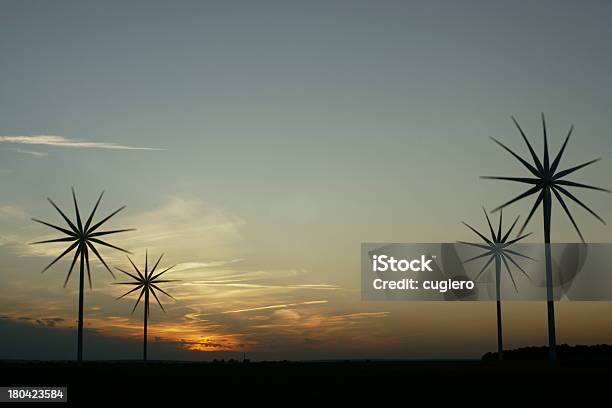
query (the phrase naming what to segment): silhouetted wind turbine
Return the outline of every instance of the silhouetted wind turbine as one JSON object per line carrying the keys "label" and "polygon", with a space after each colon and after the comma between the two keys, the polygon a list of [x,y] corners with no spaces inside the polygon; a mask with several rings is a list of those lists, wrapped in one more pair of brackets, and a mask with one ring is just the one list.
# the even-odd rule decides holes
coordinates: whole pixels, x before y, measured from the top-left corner
{"label": "silhouetted wind turbine", "polygon": [[89,250],[95,255],[109,272],[114,279],[115,277],[113,273],[98,251],[96,245],[106,246],[123,252],[130,253],[127,251],[104,241],[99,237],[133,230],[135,229],[123,229],[103,231],[99,231],[99,228],[115,215],[125,208],[125,205],[93,225],[92,224],[93,219],[104,193],[101,193],[87,220],[83,222],[81,218],[74,189],[72,187],[72,194],[75,210],[75,222],[71,221],[59,207],[49,198],[46,198],[58,212],[66,223],[68,228],[58,226],[33,218],[32,220],[52,228],[63,233],[65,237],[35,242],[31,244],[70,242],[69,247],[43,269],[42,274],[53,265],[74,250],[74,256],[63,286],[66,287],[76,262],[80,260],[79,291],[78,334],[77,361],[82,362],[83,342],[83,307],[84,285],[84,271],[86,266],[90,290],[92,285],[89,257]]}
{"label": "silhouetted wind turbine", "polygon": [[484,207],[482,207],[489,227],[490,237],[487,237],[485,233],[480,232],[465,222],[462,223],[466,226],[483,240],[483,244],[460,241],[460,243],[483,249],[485,252],[464,261],[463,264],[479,259],[489,257],[487,261],[477,275],[473,281],[477,281],[493,261],[495,261],[495,276],[497,315],[498,358],[502,360],[503,352],[502,317],[500,289],[501,291],[501,279],[502,261],[514,286],[515,290],[518,290],[508,262],[509,261],[522,273],[529,279],[529,277],[524,270],[512,257],[515,256],[532,259],[527,256],[511,249],[512,245],[532,234],[530,233],[524,234],[510,240],[508,239],[518,221],[519,217],[518,215],[514,221],[506,232],[502,234],[502,221],[503,215],[500,210],[499,222],[497,233],[494,230],[488,215]]}
{"label": "silhouetted wind turbine", "polygon": [[143,355],[143,361],[147,362],[147,339],[148,317],[150,312],[149,303],[149,294],[152,294],[160,307],[165,313],[165,310],[158,297],[155,291],[156,290],[175,300],[176,299],[158,286],[157,285],[164,283],[175,282],[179,280],[167,280],[159,279],[161,276],[176,266],[176,265],[171,266],[156,274],[154,274],[163,256],[162,253],[153,267],[149,272],[148,263],[148,250],[145,257],[145,262],[144,273],[142,273],[128,255],[128,259],[135,271],[137,275],[135,275],[117,267],[115,268],[134,280],[131,282],[126,282],[114,283],[118,285],[134,285],[135,287],[116,299],[120,299],[134,292],[141,290],[138,298],[132,310],[133,314],[144,294],[144,332]]}
{"label": "silhouetted wind turbine", "polygon": [[556,340],[553,293],[552,286],[552,261],[550,243],[551,230],[552,196],[554,195],[579,235],[580,239],[584,243],[584,238],[564,199],[569,199],[580,206],[604,224],[604,220],[566,188],[572,187],[609,192],[609,190],[565,179],[565,177],[602,159],[600,158],[559,171],[558,167],[574,127],[571,126],[563,144],[554,159],[550,161],[548,146],[546,124],[543,113],[542,120],[544,147],[543,156],[541,160],[535,152],[522,129],[514,117],[512,119],[526,144],[532,157],[533,163],[528,162],[495,138],[490,138],[496,143],[512,155],[531,173],[532,177],[497,177],[486,176],[481,178],[511,181],[526,184],[531,186],[528,190],[493,210],[497,211],[520,200],[538,194],[535,202],[519,233],[520,235],[537,209],[542,203],[546,264],[547,304],[548,318],[549,360],[556,360]]}

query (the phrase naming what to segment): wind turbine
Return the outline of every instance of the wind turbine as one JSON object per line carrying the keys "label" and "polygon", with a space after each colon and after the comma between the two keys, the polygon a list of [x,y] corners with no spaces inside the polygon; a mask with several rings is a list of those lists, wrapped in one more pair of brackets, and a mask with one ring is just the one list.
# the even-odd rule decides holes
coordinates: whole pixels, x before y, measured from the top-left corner
{"label": "wind turbine", "polygon": [[497,232],[495,232],[484,206],[483,209],[489,228],[490,236],[488,237],[465,222],[462,223],[482,239],[482,243],[476,243],[460,241],[460,243],[479,248],[485,251],[478,255],[464,261],[463,264],[488,257],[488,259],[475,278],[474,281],[478,280],[492,263],[495,260],[495,276],[497,319],[498,355],[499,360],[503,358],[503,344],[502,321],[501,298],[501,281],[502,261],[516,291],[518,289],[515,280],[508,262],[509,261],[523,274],[529,279],[528,275],[520,265],[514,260],[513,256],[521,257],[531,259],[531,258],[511,249],[512,246],[532,234],[530,233],[524,234],[509,240],[510,235],[518,221],[519,217],[518,215],[514,221],[505,233],[502,234],[502,223],[503,215],[500,210],[499,222]]}
{"label": "wind turbine", "polygon": [[158,273],[154,274],[164,254],[161,254],[154,266],[149,272],[148,261],[148,250],[145,256],[145,264],[143,272],[136,266],[129,256],[127,257],[137,275],[117,267],[116,269],[123,273],[133,280],[130,282],[120,282],[114,284],[121,285],[131,285],[136,286],[124,294],[116,299],[120,299],[134,292],[141,290],[138,298],[132,310],[133,314],[144,294],[144,319],[143,361],[147,362],[147,340],[148,318],[150,313],[149,300],[149,296],[151,293],[164,313],[165,310],[156,293],[156,290],[175,300],[176,299],[157,285],[164,283],[176,282],[177,280],[160,279],[161,276],[176,266],[176,264],[167,268]]}
{"label": "wind turbine", "polygon": [[565,177],[600,160],[599,158],[562,170],[558,170],[562,158],[574,127],[571,126],[563,144],[559,151],[551,162],[549,155],[546,124],[544,114],[541,117],[542,122],[544,149],[541,160],[532,147],[523,130],[513,116],[512,119],[526,144],[532,159],[532,163],[520,156],[496,139],[491,137],[491,139],[518,160],[530,173],[530,177],[515,177],[485,176],[481,178],[516,182],[530,186],[526,191],[496,208],[492,211],[497,211],[525,198],[538,195],[518,235],[520,235],[531,219],[536,210],[542,205],[546,264],[547,304],[548,324],[549,360],[556,360],[556,337],[553,294],[552,269],[552,257],[550,244],[551,236],[551,223],[553,195],[563,209],[584,244],[584,238],[564,199],[569,199],[584,209],[605,225],[604,220],[573,194],[567,188],[577,188],[609,192],[609,190],[569,180]]}
{"label": "wind turbine", "polygon": [[125,205],[98,222],[92,225],[93,219],[103,196],[104,192],[101,193],[87,220],[83,222],[80,214],[75,192],[72,187],[72,195],[75,211],[75,221],[70,220],[60,208],[49,198],[46,198],[61,216],[68,226],[62,227],[34,218],[32,220],[63,233],[64,237],[35,242],[31,244],[61,243],[65,242],[71,244],[61,254],[42,270],[43,273],[65,256],[74,251],[74,256],[63,286],[66,287],[77,260],[80,262],[79,275],[78,331],[77,362],[82,363],[83,345],[83,313],[84,291],[84,271],[86,266],[90,290],[92,285],[89,253],[90,251],[98,258],[114,279],[115,277],[113,273],[98,251],[96,245],[104,246],[127,253],[130,252],[102,240],[101,237],[122,232],[133,231],[134,229],[124,229],[101,231],[98,229],[114,216],[125,208]]}

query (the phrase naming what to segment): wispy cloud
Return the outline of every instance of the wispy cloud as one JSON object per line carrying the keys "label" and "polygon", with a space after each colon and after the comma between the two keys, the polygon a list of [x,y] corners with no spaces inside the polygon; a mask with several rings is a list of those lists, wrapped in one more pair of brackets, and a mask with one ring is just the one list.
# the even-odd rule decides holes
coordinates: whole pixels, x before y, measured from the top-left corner
{"label": "wispy cloud", "polygon": [[[119,150],[155,150],[153,151],[166,150],[161,148],[128,146],[120,144],[104,142],[98,142],[79,139],[73,139],[62,136],[50,135],[11,136],[0,136],[0,142],[16,144],[31,145],[38,145],[59,147],[72,148],[96,149]],[[20,153],[39,154],[45,154],[41,153],[22,150]]]}
{"label": "wispy cloud", "polygon": [[245,283],[236,283],[232,281],[222,280],[216,280],[212,281],[194,281],[185,283],[185,285],[207,286],[214,287],[214,286],[239,288],[250,289],[281,289],[285,290],[292,289],[301,289],[314,291],[315,290],[344,290],[343,288],[333,285],[326,284],[310,285],[273,285],[267,284]]}
{"label": "wispy cloud", "polygon": [[[240,261],[240,255],[235,252],[242,240],[242,227],[244,223],[240,218],[221,209],[211,207],[196,199],[185,199],[178,197],[172,197],[153,209],[122,218],[120,214],[114,221],[126,226],[139,228],[137,233],[118,234],[112,243],[120,247],[128,249],[135,254],[133,259],[144,260],[145,250],[154,258],[165,252],[167,261],[179,260],[177,269],[172,272],[191,272],[215,270]],[[61,243],[57,245],[23,245],[16,249],[19,255],[32,256],[58,256],[57,250],[67,247]],[[46,234],[23,237],[23,242],[33,242],[56,237],[54,232],[40,228],[36,230]],[[124,255],[118,252],[107,251],[104,259],[111,262],[123,262],[126,267],[131,268]],[[198,259],[192,262],[179,262],[188,259],[195,254],[214,254],[216,259],[211,261]],[[63,225],[61,217],[45,220]],[[105,210],[100,208],[100,214]]]}
{"label": "wispy cloud", "polygon": [[11,205],[0,205],[0,219],[17,219],[20,221],[27,218],[27,214],[23,209],[17,206]]}
{"label": "wispy cloud", "polygon": [[255,311],[267,310],[272,309],[281,309],[298,306],[305,305],[321,304],[329,302],[326,300],[317,300],[311,301],[296,303],[282,304],[269,305],[249,308],[243,309],[239,309],[220,312],[224,314],[241,313]]}
{"label": "wispy cloud", "polygon": [[49,155],[46,153],[35,151],[17,148],[10,148],[7,150],[10,150],[18,153],[30,155],[37,157],[45,157]]}
{"label": "wispy cloud", "polygon": [[226,266],[238,263],[243,259],[233,259],[228,261],[222,261],[200,262],[191,262],[179,263],[173,268],[174,272],[190,270],[196,269],[211,268],[217,268]]}

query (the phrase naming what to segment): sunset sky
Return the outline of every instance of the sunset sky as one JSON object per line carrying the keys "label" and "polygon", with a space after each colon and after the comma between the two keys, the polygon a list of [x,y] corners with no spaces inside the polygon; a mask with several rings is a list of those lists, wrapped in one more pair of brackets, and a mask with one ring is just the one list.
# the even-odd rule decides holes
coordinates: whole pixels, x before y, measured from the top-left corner
{"label": "sunset sky", "polygon": [[[408,358],[475,358],[496,348],[494,303],[364,302],[360,294],[360,243],[365,242],[450,242],[473,239],[461,220],[483,227],[481,205],[492,208],[522,192],[522,186],[478,179],[480,175],[526,176],[519,163],[488,139],[492,135],[523,154],[528,153],[509,117],[514,114],[541,151],[540,111],[547,114],[551,147],[556,153],[571,124],[576,126],[561,168],[602,156],[604,160],[577,173],[574,180],[611,188],[612,160],[612,58],[610,50],[612,4],[605,2],[543,1],[536,2],[442,1],[107,1],[103,2],[2,0],[0,10],[0,358],[71,358],[75,357],[78,279],[62,287],[70,263],[67,258],[41,276],[40,272],[64,247],[28,245],[32,241],[56,237],[51,230],[29,220],[34,217],[58,224],[63,221],[45,199],[49,196],[72,215],[70,188],[74,185],[83,211],[89,212],[101,190],[105,190],[99,217],[127,205],[110,223],[110,228],[138,228],[108,240],[133,252],[136,264],[165,252],[162,266],[178,265],[167,275],[182,280],[165,286],[178,300],[164,299],[167,313],[154,306],[150,321],[150,359],[241,358],[244,351],[254,359]],[[85,293],[85,359],[139,358],[142,330],[142,308],[129,315],[136,298],[114,299],[123,292],[99,263],[94,262],[94,289]],[[558,343],[586,344],[612,342],[612,304],[567,302],[557,305]],[[545,303],[504,304],[506,348],[546,343]],[[612,231],[578,207],[571,206],[588,242],[611,242]],[[606,220],[612,221],[612,195],[579,190],[580,196]],[[570,242],[579,240],[567,219],[554,206],[553,241]],[[129,267],[124,254],[104,249],[103,256],[112,266]],[[536,243],[542,240],[540,213],[529,227]],[[507,209],[509,214],[525,214],[532,200]]]}

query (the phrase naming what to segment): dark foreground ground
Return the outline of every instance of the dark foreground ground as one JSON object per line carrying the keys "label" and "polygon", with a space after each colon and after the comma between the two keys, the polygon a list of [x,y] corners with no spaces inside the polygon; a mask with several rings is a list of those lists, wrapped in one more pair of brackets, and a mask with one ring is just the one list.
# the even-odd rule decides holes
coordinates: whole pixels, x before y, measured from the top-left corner
{"label": "dark foreground ground", "polygon": [[609,392],[612,388],[612,360],[573,360],[551,364],[545,361],[438,361],[416,362],[265,362],[202,363],[150,362],[146,367],[137,362],[89,362],[80,367],[73,363],[0,362],[0,386],[41,386],[45,385],[68,386],[69,405],[88,406],[95,402],[107,404],[136,401],[141,404],[150,401],[173,407],[219,406],[263,402],[267,405],[273,404],[294,405],[306,402],[323,405],[332,400],[346,403],[371,401],[377,405],[390,400],[408,403],[424,400],[428,406],[442,402],[458,406],[485,405],[513,402],[529,407],[533,401],[545,399],[546,403],[575,401],[582,406],[597,405],[601,396],[609,403]]}

